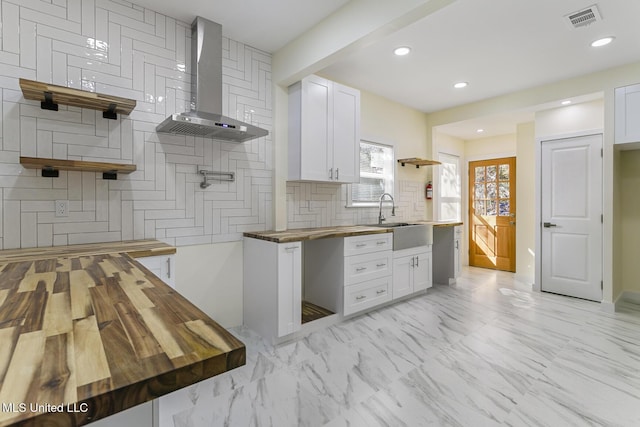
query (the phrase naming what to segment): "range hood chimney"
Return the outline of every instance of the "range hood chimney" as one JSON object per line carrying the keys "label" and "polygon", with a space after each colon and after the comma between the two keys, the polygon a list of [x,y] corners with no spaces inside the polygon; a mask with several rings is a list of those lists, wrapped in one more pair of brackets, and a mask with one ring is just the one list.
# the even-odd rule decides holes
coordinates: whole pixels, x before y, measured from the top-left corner
{"label": "range hood chimney", "polygon": [[235,142],[242,142],[268,135],[267,130],[222,115],[222,28],[220,24],[205,19],[197,16],[192,25],[191,76],[191,111],[171,115],[156,127],[157,132],[203,136]]}

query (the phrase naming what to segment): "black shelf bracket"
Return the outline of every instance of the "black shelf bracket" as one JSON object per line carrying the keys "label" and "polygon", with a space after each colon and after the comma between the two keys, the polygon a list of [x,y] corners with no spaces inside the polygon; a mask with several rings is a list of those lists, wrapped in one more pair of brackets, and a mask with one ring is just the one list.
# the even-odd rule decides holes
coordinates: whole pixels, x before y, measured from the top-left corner
{"label": "black shelf bracket", "polygon": [[42,177],[47,177],[58,178],[59,176],[59,170],[51,167],[46,167],[41,170]]}
{"label": "black shelf bracket", "polygon": [[115,171],[110,171],[106,172],[102,172],[104,173],[102,175],[104,180],[117,180],[117,172]]}
{"label": "black shelf bracket", "polygon": [[45,100],[41,102],[41,109],[54,111],[58,111],[58,104],[54,103],[53,100],[53,96],[51,92],[44,92],[44,96]]}
{"label": "black shelf bracket", "polygon": [[103,112],[103,118],[107,119],[116,120],[117,120],[117,115],[116,110],[117,106],[115,103],[111,103],[106,111]]}

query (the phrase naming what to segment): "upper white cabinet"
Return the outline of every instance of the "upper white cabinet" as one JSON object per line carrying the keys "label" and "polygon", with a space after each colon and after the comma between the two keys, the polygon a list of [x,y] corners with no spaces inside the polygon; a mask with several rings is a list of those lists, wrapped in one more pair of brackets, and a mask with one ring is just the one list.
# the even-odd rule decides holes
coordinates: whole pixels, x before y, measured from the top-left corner
{"label": "upper white cabinet", "polygon": [[296,181],[314,181],[344,183],[359,182],[360,100],[360,91],[317,76],[311,75],[289,87],[289,170],[288,179]]}
{"label": "upper white cabinet", "polygon": [[615,143],[620,144],[640,142],[640,84],[628,86],[615,89]]}

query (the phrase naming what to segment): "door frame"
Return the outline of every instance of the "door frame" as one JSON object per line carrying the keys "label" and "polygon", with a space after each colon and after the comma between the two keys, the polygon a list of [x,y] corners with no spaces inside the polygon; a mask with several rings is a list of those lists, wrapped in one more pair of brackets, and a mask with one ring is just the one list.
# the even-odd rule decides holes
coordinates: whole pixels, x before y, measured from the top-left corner
{"label": "door frame", "polygon": [[[580,137],[584,137],[598,135],[602,137],[604,153],[605,137],[603,129],[594,129],[585,131],[553,135],[542,137],[536,137],[535,158],[535,223],[535,277],[533,287],[534,291],[541,292],[542,262],[541,256],[542,236],[542,214],[541,210],[542,204],[542,194],[541,190],[542,176],[541,172],[542,166],[542,144],[543,142]],[[603,180],[602,191],[603,213],[605,204],[604,191],[605,187],[604,182],[604,156],[603,159],[603,167],[601,179]],[[603,281],[604,279],[604,236],[605,236],[603,227],[603,234],[601,256],[601,260],[603,267]]]}

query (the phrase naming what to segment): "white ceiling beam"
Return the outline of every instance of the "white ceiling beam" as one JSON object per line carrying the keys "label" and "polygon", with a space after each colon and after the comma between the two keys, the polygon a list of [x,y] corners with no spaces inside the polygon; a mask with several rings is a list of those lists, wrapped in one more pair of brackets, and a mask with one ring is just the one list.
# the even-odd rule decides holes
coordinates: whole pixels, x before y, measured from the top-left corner
{"label": "white ceiling beam", "polygon": [[274,53],[272,61],[272,78],[273,82],[286,87],[307,75],[315,73],[357,49],[378,41],[398,30],[426,17],[458,0],[352,0],[305,33]]}

